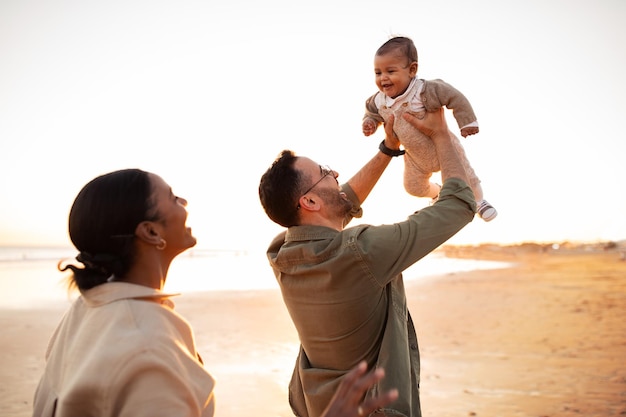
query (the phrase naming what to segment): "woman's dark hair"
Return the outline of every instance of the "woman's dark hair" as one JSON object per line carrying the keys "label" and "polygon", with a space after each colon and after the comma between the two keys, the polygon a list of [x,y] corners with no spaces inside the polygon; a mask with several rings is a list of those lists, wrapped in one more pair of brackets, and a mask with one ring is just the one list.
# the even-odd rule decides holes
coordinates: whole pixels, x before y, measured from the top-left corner
{"label": "woman's dark hair", "polygon": [[298,224],[299,218],[297,206],[300,192],[302,188],[302,175],[294,168],[294,164],[297,158],[292,150],[283,150],[279,156],[261,178],[259,188],[259,198],[264,209],[269,218],[276,223],[284,227],[290,227]]}
{"label": "woman's dark hair", "polygon": [[400,52],[403,56],[408,57],[409,63],[414,62],[418,62],[418,55],[416,47],[414,43],[410,38],[399,36],[390,39],[383,44],[379,48],[376,52],[376,56],[385,55],[396,50]]}
{"label": "woman's dark hair", "polygon": [[72,283],[82,291],[104,283],[112,275],[123,277],[134,261],[133,243],[136,226],[143,221],[157,219],[157,214],[153,206],[152,189],[149,173],[138,169],[125,169],[102,175],[92,180],[84,186],[75,199],[69,214],[69,233],[71,241],[79,252],[76,260],[84,265],[83,269],[69,263],[59,270],[63,271],[70,269],[72,273]]}

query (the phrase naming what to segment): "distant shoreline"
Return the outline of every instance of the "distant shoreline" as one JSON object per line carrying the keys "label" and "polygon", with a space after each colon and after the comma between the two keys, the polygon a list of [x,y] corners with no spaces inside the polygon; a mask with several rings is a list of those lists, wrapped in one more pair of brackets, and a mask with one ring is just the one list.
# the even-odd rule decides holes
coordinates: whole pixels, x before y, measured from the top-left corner
{"label": "distant shoreline", "polygon": [[[613,249],[626,248],[626,239],[618,240],[574,241],[532,242],[528,241],[517,243],[496,243],[492,242],[472,244],[445,244],[436,250],[452,253],[456,250],[461,250],[474,253],[478,252],[500,250],[532,252],[542,252],[558,250],[563,251],[604,251]],[[0,244],[0,253],[5,252],[25,253],[34,252],[43,252],[56,253],[69,256],[75,256],[76,250],[72,245],[54,245]],[[228,248],[194,247],[185,252],[180,256],[210,256],[217,254],[247,255],[252,250],[248,248]]]}
{"label": "distant shoreline", "polygon": [[576,242],[532,243],[524,243],[507,245],[486,243],[474,245],[444,245],[439,250],[447,257],[465,259],[504,260],[515,260],[522,256],[532,254],[570,254],[599,253],[613,254],[621,260],[626,260],[626,240],[618,241]]}
{"label": "distant shoreline", "polygon": [[[232,291],[239,292],[251,290],[278,289],[278,285],[264,253],[260,252],[231,251],[214,252],[192,252],[178,258],[171,265],[164,291],[187,295],[208,291]],[[69,273],[59,271],[57,267],[58,262],[73,263],[75,259],[62,252],[49,252],[44,248],[40,248],[19,259],[3,260],[0,251],[0,290],[5,295],[0,303],[0,308],[12,308],[25,309],[48,303],[67,303],[68,299],[67,285],[65,279]],[[458,272],[508,267],[508,263],[495,260],[447,257],[443,251],[436,251],[407,269],[403,275],[406,282],[425,279]],[[74,299],[76,294],[72,293],[69,299]]]}

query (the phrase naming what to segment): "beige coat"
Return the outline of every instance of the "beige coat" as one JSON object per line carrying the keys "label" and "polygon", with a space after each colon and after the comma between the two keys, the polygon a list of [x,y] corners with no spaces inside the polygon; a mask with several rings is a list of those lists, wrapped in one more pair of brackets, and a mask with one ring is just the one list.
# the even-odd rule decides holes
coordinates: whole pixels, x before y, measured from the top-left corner
{"label": "beige coat", "polygon": [[45,417],[96,416],[100,417],[214,416],[214,380],[204,368],[196,351],[193,333],[188,322],[174,311],[168,294],[147,287],[119,282],[112,282],[97,286],[83,293],[65,315],[51,338],[46,355],[46,367],[35,394],[33,417]]}

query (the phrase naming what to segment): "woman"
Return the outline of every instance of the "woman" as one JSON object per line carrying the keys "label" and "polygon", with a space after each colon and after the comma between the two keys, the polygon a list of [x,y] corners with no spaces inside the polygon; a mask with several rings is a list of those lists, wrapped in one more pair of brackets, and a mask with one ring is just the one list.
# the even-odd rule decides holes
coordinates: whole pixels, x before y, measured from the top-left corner
{"label": "woman", "polygon": [[[137,169],[126,169],[99,176],[83,187],[73,203],[69,217],[69,232],[71,240],[79,253],[76,259],[81,265],[68,265],[60,270],[72,270],[71,282],[82,293],[65,315],[52,336],[46,355],[46,367],[35,394],[33,416],[40,416],[214,416],[214,380],[204,368],[195,346],[193,331],[188,322],[174,311],[171,295],[162,291],[170,264],[175,257],[197,243],[187,223],[186,200],[176,196],[162,177]],[[362,416],[393,400],[398,393],[392,392],[361,402],[368,387],[384,376],[381,369],[367,374],[362,363],[350,373],[325,412],[324,417]]]}

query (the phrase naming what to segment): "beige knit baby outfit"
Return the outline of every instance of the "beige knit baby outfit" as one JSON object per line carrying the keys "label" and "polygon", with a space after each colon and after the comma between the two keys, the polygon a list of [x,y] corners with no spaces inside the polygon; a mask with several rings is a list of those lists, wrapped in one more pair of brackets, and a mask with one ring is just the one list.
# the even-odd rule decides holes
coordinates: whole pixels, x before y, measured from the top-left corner
{"label": "beige knit baby outfit", "polygon": [[[435,111],[444,106],[451,110],[460,128],[470,125],[477,126],[476,118],[469,102],[464,95],[450,85],[441,80],[423,80],[414,78],[405,93],[394,99],[390,98],[379,92],[367,99],[365,116],[373,119],[380,123],[384,123],[390,115],[394,115],[394,131],[406,152],[404,156],[405,167],[404,174],[404,187],[409,194],[419,197],[427,197],[429,190],[431,173],[440,171],[440,166],[436,151],[432,140],[402,118],[404,112],[418,113],[425,111]],[[470,164],[462,145],[457,137],[451,131],[452,138],[460,156],[476,198],[482,198],[482,192],[478,192],[477,187],[480,181]]]}

